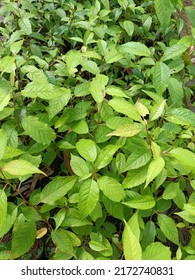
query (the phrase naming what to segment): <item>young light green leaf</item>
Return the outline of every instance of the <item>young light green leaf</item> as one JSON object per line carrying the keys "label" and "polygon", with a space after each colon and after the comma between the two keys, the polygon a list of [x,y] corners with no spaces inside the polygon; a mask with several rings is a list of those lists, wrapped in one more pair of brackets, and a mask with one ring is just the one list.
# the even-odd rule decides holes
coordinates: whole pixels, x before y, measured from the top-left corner
{"label": "young light green leaf", "polygon": [[133,198],[125,202],[123,202],[123,204],[131,208],[139,209],[141,210],[145,210],[153,208],[155,205],[155,201],[153,197],[154,196],[147,195],[143,195],[141,196],[140,194],[139,198]]}
{"label": "young light green leaf", "polygon": [[120,202],[125,196],[125,193],[121,185],[116,179],[106,176],[101,176],[97,181],[98,186],[107,197],[111,200],[116,202]]}
{"label": "young light green leaf", "polygon": [[170,70],[168,66],[162,62],[156,62],[155,66],[154,67],[153,80],[153,84],[155,88],[157,93],[161,95],[166,89],[168,85],[170,77]]}
{"label": "young light green leaf", "polygon": [[147,174],[145,187],[147,187],[152,180],[158,176],[163,169],[165,165],[165,162],[163,158],[161,157],[156,157],[150,164],[148,168],[148,170]]}
{"label": "young light green leaf", "polygon": [[97,156],[97,150],[96,145],[92,140],[88,139],[80,139],[76,144],[76,148],[80,155],[86,160],[91,161],[89,162],[94,162]]}
{"label": "young light green leaf", "polygon": [[139,220],[138,211],[134,213],[127,223],[135,236],[136,236],[139,241],[140,237],[140,231]]}
{"label": "young light green leaf", "polygon": [[56,136],[54,132],[51,127],[50,127],[45,123],[44,123],[37,118],[33,116],[27,116],[22,119],[22,125],[24,129],[26,134],[28,135],[34,140],[39,143],[44,144],[50,144],[50,142],[54,140]]}
{"label": "young light green leaf", "polygon": [[157,119],[162,116],[164,112],[164,108],[166,103],[166,100],[162,100],[164,101],[161,101],[157,103],[152,107],[149,119],[151,121],[153,121]]}
{"label": "young light green leaf", "polygon": [[99,189],[96,182],[94,180],[90,179],[87,179],[81,187],[79,193],[78,204],[78,208],[81,215],[81,218],[84,218],[91,214],[91,213],[94,209],[99,199]]}
{"label": "young light green leaf", "polygon": [[7,197],[4,191],[2,190],[0,190],[0,233],[2,229],[3,229],[5,220],[6,220],[7,208]]}
{"label": "young light green leaf", "polygon": [[89,90],[92,96],[97,103],[101,103],[103,101],[105,94],[105,85],[106,85],[108,81],[108,77],[104,75],[100,74],[99,75],[95,75],[97,76],[90,82],[89,86]]}
{"label": "young light green leaf", "polygon": [[79,51],[75,50],[71,50],[67,52],[65,57],[65,61],[67,66],[68,73],[71,75],[72,75],[77,72],[77,68],[76,68],[81,62],[82,55]]}
{"label": "young light green leaf", "polygon": [[46,203],[52,205],[56,202],[55,201],[66,195],[72,188],[76,182],[77,180],[76,176],[67,176],[63,177],[61,176],[57,176],[49,183],[44,187],[40,195],[40,202]]}
{"label": "young light green leaf", "polygon": [[4,108],[4,107],[8,105],[11,98],[11,95],[10,94],[6,94],[0,93],[0,110],[1,112]]}
{"label": "young light green leaf", "polygon": [[129,157],[128,158],[122,170],[122,172],[129,171],[127,170],[137,169],[144,166],[150,161],[151,157],[151,152],[149,150],[145,149],[138,149],[134,151],[133,151]]}
{"label": "young light green leaf", "polygon": [[106,90],[106,94],[113,96],[120,97],[128,97],[120,87],[115,86],[111,85],[112,86],[107,86],[105,92]]}
{"label": "young light green leaf", "polygon": [[178,245],[179,243],[178,235],[178,231],[176,226],[172,218],[171,218],[164,214],[159,214],[158,217],[158,223],[161,230],[166,237],[168,239],[174,243]]}
{"label": "young light green leaf", "polygon": [[126,100],[122,98],[115,98],[113,99],[112,99],[108,102],[111,107],[116,111],[123,114],[136,121],[142,122],[142,120],[136,108],[130,103]]}
{"label": "young light green leaf", "polygon": [[140,116],[144,117],[149,114],[149,112],[146,106],[142,104],[141,100],[139,98],[136,103],[136,107],[138,112],[139,112]]}
{"label": "young light green leaf", "polygon": [[110,163],[112,161],[113,157],[113,156],[120,147],[120,146],[109,144],[105,147],[104,147],[98,155],[95,162],[95,165],[97,169],[100,169],[104,167]]}
{"label": "young light green leaf", "polygon": [[70,91],[71,90],[67,89],[67,93],[59,97],[49,100],[49,106],[47,110],[48,110],[49,118],[51,119],[61,111],[67,104],[71,96]]}
{"label": "young light green leaf", "polygon": [[124,189],[128,188],[130,188],[129,189],[140,185],[145,182],[148,170],[148,166],[146,164],[146,166],[138,168],[139,169],[131,170],[129,171],[127,176],[125,178],[122,184]]}
{"label": "young light green leaf", "polygon": [[70,165],[74,173],[78,176],[82,178],[86,178],[90,176],[91,174],[89,172],[89,168],[86,162],[86,161],[81,158],[77,156],[71,155],[71,158]]}
{"label": "young light green leaf", "polygon": [[123,55],[120,53],[113,47],[111,50],[106,53],[105,57],[104,57],[107,64],[110,64],[114,62],[118,61],[123,58]]}
{"label": "young light green leaf", "polygon": [[134,25],[132,21],[126,20],[123,22],[123,27],[127,33],[130,37],[133,35],[134,31]]}
{"label": "young light green leaf", "polygon": [[11,161],[10,161],[3,166],[2,171],[8,172],[10,174],[15,176],[19,176],[30,175],[36,173],[44,174],[46,177],[46,174],[31,163],[25,160],[13,160]]}
{"label": "young light green leaf", "polygon": [[[35,222],[29,221],[31,222],[25,222],[23,223],[21,222],[15,226],[13,230],[13,234],[11,246],[11,257],[12,259],[16,259],[18,258],[30,250],[36,238],[36,227]],[[25,239],[25,243],[24,241]]]}
{"label": "young light green leaf", "polygon": [[161,149],[159,145],[157,145],[153,140],[151,143],[151,148],[154,160],[155,159],[157,158],[160,157],[161,151]]}
{"label": "young light green leaf", "polygon": [[193,170],[195,167],[195,154],[189,150],[178,147],[179,148],[175,148],[170,151],[171,156],[173,156],[179,163],[185,167],[186,167],[190,170]]}
{"label": "young light green leaf", "polygon": [[137,134],[142,130],[135,125],[133,124],[127,124],[125,125],[124,125],[118,128],[114,131],[106,135],[109,136],[116,136],[127,137],[131,137]]}
{"label": "young light green leaf", "polygon": [[142,256],[142,260],[171,260],[171,253],[170,249],[161,243],[159,242],[155,242],[146,247],[145,251],[144,251]]}
{"label": "young light green leaf", "polygon": [[2,129],[0,129],[0,160],[2,159],[5,153],[7,144],[7,136],[6,132]]}
{"label": "young light green leaf", "polygon": [[20,50],[22,46],[24,40],[19,40],[21,41],[14,42],[10,47],[11,53],[12,51],[13,55],[16,55]]}
{"label": "young light green leaf", "polygon": [[135,55],[141,56],[145,56],[147,57],[151,55],[150,50],[143,44],[139,42],[129,42],[124,44],[119,48],[119,49],[121,53],[129,53]]}
{"label": "young light green leaf", "polygon": [[88,71],[88,72],[93,74],[95,75],[100,73],[100,70],[96,63],[93,61],[87,60],[85,60],[81,62],[81,64],[83,68],[84,71]]}
{"label": "young light green leaf", "polygon": [[124,230],[122,236],[123,249],[125,260],[141,260],[142,258],[142,251],[141,246],[138,239],[137,238],[133,233],[129,225],[125,222],[125,225]]}

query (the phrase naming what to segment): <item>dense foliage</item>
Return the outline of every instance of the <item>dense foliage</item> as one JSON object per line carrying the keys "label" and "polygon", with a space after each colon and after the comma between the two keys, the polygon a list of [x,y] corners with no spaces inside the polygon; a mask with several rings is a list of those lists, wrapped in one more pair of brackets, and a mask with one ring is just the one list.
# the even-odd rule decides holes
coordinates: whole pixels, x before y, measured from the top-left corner
{"label": "dense foliage", "polygon": [[147,0],[143,1],[129,0],[89,0],[85,1],[67,0],[3,0],[0,10],[1,21],[0,26],[1,39],[0,44],[0,240],[0,259],[130,259],[134,260],[147,259],[195,259],[195,118],[193,100],[195,66],[194,65],[195,11],[194,6],[186,6],[183,0]]}

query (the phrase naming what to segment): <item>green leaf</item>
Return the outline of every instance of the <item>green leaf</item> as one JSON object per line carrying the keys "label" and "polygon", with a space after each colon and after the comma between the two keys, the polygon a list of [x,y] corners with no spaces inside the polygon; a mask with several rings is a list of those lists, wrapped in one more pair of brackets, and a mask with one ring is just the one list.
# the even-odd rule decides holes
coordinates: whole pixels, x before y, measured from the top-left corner
{"label": "green leaf", "polygon": [[94,162],[97,156],[97,150],[96,145],[92,140],[88,139],[80,139],[76,144],[76,148],[80,155],[86,160],[91,161],[89,162]]}
{"label": "green leaf", "polygon": [[128,97],[120,87],[115,86],[111,85],[112,86],[107,86],[105,92],[106,90],[106,94],[113,96],[120,97]]}
{"label": "green leaf", "polygon": [[162,0],[164,1],[158,0],[154,0],[154,2],[156,13],[162,27],[163,31],[164,32],[169,25],[172,11],[172,9],[170,5],[170,1],[168,0]]}
{"label": "green leaf", "polygon": [[175,182],[173,182],[169,184],[165,189],[163,193],[162,198],[166,200],[172,199],[177,196],[179,189],[179,182],[173,183]]}
{"label": "green leaf", "polygon": [[165,110],[164,110],[166,102],[166,100],[162,100],[164,101],[161,101],[155,104],[152,108],[150,114],[149,120],[152,121],[156,120],[157,119],[162,116]]}
{"label": "green leaf", "polygon": [[51,232],[51,236],[52,240],[58,249],[59,248],[62,252],[66,252],[72,254],[70,255],[74,255],[74,251],[73,248],[72,243],[68,235],[65,230],[61,229],[57,229],[59,230],[53,231]]}
{"label": "green leaf", "polygon": [[121,44],[120,51],[123,53],[129,53],[135,55],[141,56],[145,56],[147,57],[151,55],[150,50],[143,44],[139,42],[129,42],[127,43],[126,43],[122,45]]}
{"label": "green leaf", "polygon": [[39,97],[39,98],[43,99],[48,100],[54,99],[60,97],[68,94],[66,93],[70,91],[66,88],[61,87],[50,84],[47,82],[43,80],[41,83],[36,83],[38,82],[33,80],[33,82],[28,83],[24,89],[24,90],[21,91],[21,94],[26,97],[35,98]]}
{"label": "green leaf", "polygon": [[98,155],[95,162],[95,165],[97,169],[100,169],[104,167],[110,163],[112,161],[113,157],[113,156],[120,147],[120,146],[109,144],[105,147],[104,147]]}
{"label": "green leaf", "polygon": [[19,40],[21,41],[14,42],[10,47],[10,49],[14,56],[15,55],[20,51],[20,50],[24,41],[25,40]]}
{"label": "green leaf", "polygon": [[107,257],[112,255],[113,254],[113,250],[111,245],[109,241],[100,233],[99,232],[97,233],[92,232],[90,235],[91,239],[89,243],[90,248],[94,251],[98,252],[102,255]]}
{"label": "green leaf", "polygon": [[85,134],[89,133],[89,130],[87,122],[85,120],[81,120],[75,123],[73,123],[73,125],[71,127],[72,131],[76,132],[78,134]]}
{"label": "green leaf", "polygon": [[173,219],[163,214],[159,214],[158,217],[158,223],[161,230],[166,237],[168,239],[174,243],[178,245],[179,243],[178,235],[178,231],[174,222]]}
{"label": "green leaf", "polygon": [[145,210],[153,208],[155,205],[155,201],[153,197],[154,196],[146,195],[139,195],[139,198],[132,198],[132,199],[125,202],[123,202],[123,204],[131,208],[139,209],[141,210]]}
{"label": "green leaf", "polygon": [[11,98],[11,95],[10,94],[6,94],[0,93],[0,110],[1,112],[4,108],[4,107],[8,105]]}
{"label": "green leaf", "polygon": [[36,236],[36,227],[35,222],[29,221],[31,222],[25,222],[23,223],[21,222],[15,226],[13,230],[13,234],[11,246],[11,257],[12,259],[16,259],[18,258],[29,251],[31,248],[35,240]]}
{"label": "green leaf", "polygon": [[87,179],[81,187],[79,193],[78,204],[78,208],[81,215],[81,218],[84,218],[91,214],[91,213],[94,209],[99,199],[99,189],[96,182],[93,180]]}
{"label": "green leaf", "polygon": [[132,21],[125,20],[123,23],[123,27],[127,33],[130,37],[133,35],[134,31],[134,25]]}
{"label": "green leaf", "polygon": [[6,132],[2,129],[0,129],[0,160],[2,159],[5,153],[7,144],[7,136]]}
{"label": "green leaf", "polygon": [[49,118],[51,119],[61,111],[67,104],[71,96],[70,92],[71,91],[67,89],[67,93],[59,97],[49,100],[49,106],[47,110],[48,110]]}
{"label": "green leaf", "polygon": [[30,20],[27,18],[22,18],[18,20],[18,23],[20,27],[22,30],[23,31],[24,31],[26,35],[30,35],[32,33],[32,29]]}
{"label": "green leaf", "polygon": [[152,180],[158,176],[163,169],[165,165],[165,162],[163,158],[162,157],[158,157],[154,159],[150,164],[148,168],[148,170],[147,174],[145,187],[147,187]]}
{"label": "green leaf", "polygon": [[192,111],[185,108],[176,108],[172,110],[171,111],[171,116],[167,117],[166,119],[176,124],[185,125],[190,125],[195,126],[195,115]]}
{"label": "green leaf", "polygon": [[15,57],[7,56],[3,56],[5,57],[1,58],[0,65],[0,69],[2,72],[1,74],[5,73],[3,72],[8,73],[12,73],[14,72],[16,68],[15,61]]}
{"label": "green leaf", "polygon": [[182,107],[182,102],[184,95],[183,87],[182,82],[181,82],[176,79],[171,77],[169,81],[168,88],[169,93],[170,95],[171,103],[176,107]]}
{"label": "green leaf", "polygon": [[185,167],[186,167],[190,170],[193,170],[195,167],[195,154],[189,150],[178,147],[179,148],[175,148],[170,151],[171,156],[175,158],[179,163]]}
{"label": "green leaf", "polygon": [[69,208],[65,218],[62,224],[62,227],[80,227],[89,225],[93,225],[92,224],[89,220],[85,219],[81,219],[80,212],[75,209],[71,208]]}
{"label": "green leaf", "polygon": [[2,190],[0,190],[0,233],[2,229],[3,229],[5,220],[6,220],[7,210],[7,197],[4,191]]}
{"label": "green leaf", "polygon": [[64,208],[63,208],[58,211],[58,212],[53,218],[55,221],[56,226],[55,229],[57,230],[61,225],[64,220],[66,215],[66,211],[68,211]]}
{"label": "green leaf", "polygon": [[140,237],[140,231],[139,220],[138,211],[135,213],[134,213],[127,223],[135,236],[136,236],[139,241]]}
{"label": "green leaf", "polygon": [[138,169],[132,170],[129,171],[122,184],[124,189],[128,188],[132,188],[140,185],[145,182],[147,175],[148,170],[148,166],[145,166]]}
{"label": "green leaf", "polygon": [[110,64],[118,61],[123,58],[123,55],[121,54],[113,47],[110,51],[106,53],[105,57],[104,57],[107,64]]}
{"label": "green leaf", "polygon": [[86,162],[86,161],[81,158],[77,156],[71,155],[71,158],[70,165],[74,173],[78,176],[82,178],[86,178],[90,176],[92,174],[90,173],[89,172],[89,168]]}
{"label": "green leaf", "polygon": [[108,136],[116,136],[127,137],[131,137],[137,134],[142,130],[135,125],[133,124],[127,124],[125,125],[124,125],[118,128],[114,131],[108,134]]}
{"label": "green leaf", "polygon": [[8,172],[10,174],[15,176],[19,176],[30,175],[36,173],[44,174],[45,176],[45,173],[40,170],[35,166],[31,163],[25,160],[13,160],[11,161],[10,161],[3,166],[2,171]]}
{"label": "green leaf", "polygon": [[90,94],[89,87],[89,82],[87,81],[88,82],[84,82],[80,84],[76,85],[74,92],[74,95],[78,97],[83,96],[89,95]]}
{"label": "green leaf", "polygon": [[170,70],[168,66],[162,62],[157,62],[154,67],[153,80],[153,84],[157,93],[161,95],[166,89],[168,85],[170,77]]}
{"label": "green leaf", "polygon": [[144,249],[149,245],[154,242],[156,235],[156,230],[155,225],[152,221],[148,221],[145,225],[144,230],[143,228],[142,235],[141,244],[143,249]]}
{"label": "green leaf", "polygon": [[[129,157],[128,158],[122,170],[122,172],[129,171],[127,170],[137,169],[144,166],[150,161],[151,157],[151,152],[149,150],[145,149],[138,149],[134,151],[133,151]],[[133,174],[131,174],[132,176],[133,178]]]}
{"label": "green leaf", "polygon": [[55,201],[61,198],[67,194],[72,188],[76,182],[77,179],[76,176],[67,176],[63,177],[61,176],[57,176],[49,183],[44,187],[40,195],[40,202],[46,203],[52,205],[56,202]]}
{"label": "green leaf", "polygon": [[177,43],[179,44],[175,44],[170,47],[166,48],[166,49],[161,59],[161,61],[164,61],[175,58],[175,57],[179,56],[187,50],[189,46],[188,44],[181,44]]}
{"label": "green leaf", "polygon": [[111,200],[115,202],[119,202],[125,197],[125,193],[121,185],[116,179],[106,176],[101,176],[97,181],[98,187],[101,189],[105,196],[106,196]]}
{"label": "green leaf", "polygon": [[136,108],[130,103],[124,99],[122,98],[114,98],[108,102],[111,107],[116,111],[123,114],[136,121],[142,122],[142,120]]}
{"label": "green leaf", "polygon": [[39,143],[44,144],[48,144],[56,138],[56,136],[53,130],[45,123],[41,121],[39,121],[39,119],[33,116],[27,116],[22,119],[22,125],[24,129],[26,134],[28,135],[34,140]]}
{"label": "green leaf", "polygon": [[100,73],[100,70],[96,63],[94,61],[84,60],[84,62],[83,60],[81,64],[82,66],[84,71],[88,71],[88,72],[93,74],[95,75]]}
{"label": "green leaf", "polygon": [[144,251],[142,256],[142,260],[171,260],[171,253],[170,249],[159,242],[155,242],[146,247],[145,251]]}
{"label": "green leaf", "polygon": [[75,50],[71,50],[67,52],[65,57],[65,61],[67,66],[68,73],[71,75],[72,75],[78,71],[76,67],[81,63],[81,59],[82,55],[79,51]]}
{"label": "green leaf", "polygon": [[[4,223],[1,223],[2,220],[1,217],[0,218],[0,237],[2,237],[7,233],[8,233],[11,228],[13,225],[15,221],[17,216],[18,209],[14,204],[8,203],[7,205],[7,199],[6,201],[7,207],[7,211],[6,220],[5,218]],[[3,202],[1,202],[1,204],[0,208],[1,208],[5,207]],[[3,214],[4,213],[2,209],[0,209],[0,216]],[[2,200],[0,197],[0,201]]]}
{"label": "green leaf", "polygon": [[105,85],[106,85],[108,81],[108,77],[104,75],[100,74],[99,75],[95,75],[97,76],[90,82],[89,86],[89,90],[92,96],[97,103],[101,103],[103,101],[105,94]]}
{"label": "green leaf", "polygon": [[129,225],[125,222],[124,221],[125,225],[124,230],[122,236],[123,249],[125,260],[141,260],[142,258],[142,250],[139,242],[137,238],[133,233]]}

